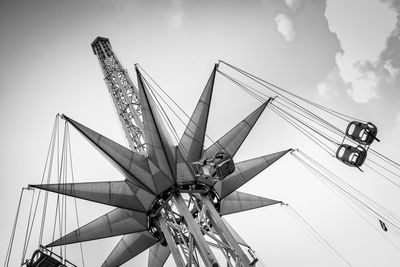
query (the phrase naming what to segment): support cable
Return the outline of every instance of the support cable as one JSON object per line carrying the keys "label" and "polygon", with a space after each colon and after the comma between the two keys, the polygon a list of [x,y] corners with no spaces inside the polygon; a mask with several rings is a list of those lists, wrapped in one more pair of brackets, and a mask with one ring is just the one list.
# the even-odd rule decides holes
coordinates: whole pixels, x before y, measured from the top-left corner
{"label": "support cable", "polygon": [[[59,230],[59,234],[60,238],[62,237],[63,221],[63,215],[64,217],[63,209],[64,205],[63,204],[63,196],[61,196],[61,204],[60,201],[60,193],[59,193],[61,189],[61,180],[63,176],[65,165],[64,167],[65,155],[66,146],[65,143],[65,127],[64,130],[64,135],[61,153],[61,160],[57,162],[61,163],[58,167],[58,184],[57,197],[56,208],[54,225],[52,239],[54,242],[57,223],[57,218],[58,220]],[[60,253],[61,259],[63,256],[62,245],[61,247],[60,245]],[[58,153],[59,155],[59,150]]]}
{"label": "support cable", "polygon": [[[300,119],[293,114],[294,113],[314,123],[336,135],[343,136],[345,133],[340,129],[318,116],[312,113],[306,109],[269,87],[264,86],[280,96],[282,96],[282,101],[286,101],[289,105],[284,104],[280,99],[277,99],[268,107],[272,110],[309,138],[315,143],[326,151],[324,147],[321,146],[322,142],[315,141],[316,138],[312,135],[317,134],[336,145],[340,144],[338,140],[334,141],[334,139],[326,133],[324,133],[318,128],[314,127],[310,124]],[[254,98],[261,102],[265,100],[263,97],[270,97],[253,87],[250,86],[219,70],[218,71],[220,74],[235,84]],[[392,166],[399,170],[400,170],[400,164],[392,160],[378,152],[371,149],[372,153]],[[370,159],[368,159],[376,165],[388,172],[400,178],[400,175],[394,172],[382,165]],[[370,168],[384,178],[399,188],[399,185],[388,177],[366,164]],[[304,131],[300,130],[297,123],[299,123],[310,129],[315,134],[305,134]],[[277,110],[273,110],[272,106],[278,109],[282,112],[279,115]],[[329,153],[331,156],[335,156],[335,152]],[[350,139],[351,142],[358,145],[358,143]],[[291,124],[288,117],[292,117]],[[282,113],[286,113],[285,119]],[[251,74],[245,73],[247,74],[251,76]]]}
{"label": "support cable", "polygon": [[308,128],[316,134],[320,136],[330,142],[336,145],[339,145],[339,143],[332,138],[328,136],[325,134],[323,134],[314,127],[313,127],[297,117],[282,109],[278,107],[272,103],[271,105],[278,109],[282,112],[286,114],[293,119],[304,126]]}
{"label": "support cable", "polygon": [[[21,264],[23,264],[26,254],[28,245],[29,245],[30,236],[29,227],[30,229],[32,214],[34,201],[35,193],[37,191],[33,190],[33,192],[31,200],[29,215],[26,230],[24,242],[23,251],[22,255]],[[33,226],[33,221],[32,224]]]}
{"label": "support cable", "polygon": [[164,109],[156,96],[157,95],[161,98],[164,103],[166,103],[162,97],[156,91],[147,80],[142,76],[143,79],[146,85],[156,102],[156,107],[163,119],[166,123],[168,128],[170,129],[177,144],[179,144],[179,138],[177,133],[172,123],[168,117]]}
{"label": "support cable", "polygon": [[[320,140],[314,136],[315,134],[319,135],[335,145],[340,145],[337,141],[333,140],[333,138],[323,134],[314,127],[313,127],[297,117],[281,108],[271,103],[269,107],[275,113],[293,126],[311,140],[332,156],[334,156],[334,150],[332,150]],[[266,95],[255,89],[220,71],[217,71],[234,83],[240,88],[246,92],[257,100],[261,102],[266,101],[262,97],[254,92],[255,91],[266,96]],[[315,119],[309,118],[302,114],[290,108],[293,111],[305,117],[315,123],[333,132],[333,130],[322,124]],[[331,127],[335,127],[324,120],[323,123]],[[314,135],[304,128],[306,127],[314,133]],[[287,106],[281,103],[277,102],[278,103],[287,107]],[[304,127],[299,126],[301,123]],[[340,128],[336,131],[340,132]]]}
{"label": "support cable", "polygon": [[392,171],[385,167],[373,160],[369,159],[368,160],[381,168],[395,176],[399,178],[400,178],[400,175],[395,173],[395,172]]}
{"label": "support cable", "polygon": [[[49,165],[47,175],[47,185],[48,183],[49,185],[52,172],[53,162],[54,156],[54,152],[56,145],[55,145],[57,138],[59,130],[59,114],[57,114],[55,120],[54,126],[49,149],[49,151],[51,146],[51,148]],[[39,246],[42,245],[43,234],[44,232],[45,221],[47,210],[48,198],[49,192],[47,191],[46,190],[45,195],[44,204],[42,216],[39,238]],[[46,160],[45,169],[43,175],[44,175],[46,169],[47,163],[47,158]],[[41,185],[43,185],[43,180],[45,179],[42,179]]]}
{"label": "support cable", "polygon": [[288,209],[288,213],[294,215],[301,223],[305,225],[308,231],[313,235],[315,239],[321,243],[325,248],[332,252],[342,260],[346,265],[351,266],[352,266],[339,252],[339,251],[332,246],[321,234],[319,234],[317,230],[309,223],[297,212],[292,207],[287,204],[282,205]]}
{"label": "support cable", "polygon": [[[348,185],[347,191],[345,186],[341,185],[334,181],[330,179],[320,171],[302,159],[294,153],[292,154],[295,158],[306,167],[312,171],[318,178],[321,178],[328,182],[332,185],[334,189],[338,190],[338,192],[342,192],[344,196],[345,196],[356,205],[360,208],[365,210],[368,214],[372,214],[383,221],[391,226],[391,230],[400,238],[400,229],[398,225],[399,221],[398,216],[395,215],[364,195],[360,192],[343,181],[344,185]],[[358,197],[353,194],[349,192],[349,188],[353,189],[370,202],[370,205],[367,204]],[[325,169],[322,165],[318,164],[317,168],[318,167]],[[302,155],[306,155],[303,152]],[[309,158],[307,155],[307,159]],[[371,205],[375,207],[371,207]]]}
{"label": "support cable", "polygon": [[298,150],[299,153],[316,166],[323,170],[339,183],[341,183],[343,187],[345,187],[354,194],[361,196],[363,198],[376,208],[381,210],[388,214],[396,221],[400,223],[400,217],[396,215],[392,212],[388,210],[384,207],[355,188],[335,174],[329,170],[321,164],[300,150]]}
{"label": "support cable", "polygon": [[293,121],[288,117],[279,111],[273,108],[274,107],[269,107],[273,112],[282,118],[298,130],[313,142],[318,146],[328,153],[329,155],[334,156],[334,150],[332,149],[320,140],[314,136],[309,133],[306,129],[304,129]]}
{"label": "support cable", "polygon": [[[69,151],[70,169],[72,184],[72,190],[74,194],[75,192],[75,183],[73,167],[72,160],[71,144],[70,139],[68,123],[67,125],[68,143]],[[80,225],[78,213],[77,202],[75,197],[74,199],[74,204],[76,216],[76,221],[78,229],[80,229]],[[83,249],[82,242],[79,242],[81,257],[82,263],[82,267],[85,267],[84,254]]]}
{"label": "support cable", "polygon": [[[200,128],[183,109],[173,100],[149,74],[138,64],[136,65],[143,71],[146,76],[150,78],[150,79],[162,92],[184,115],[191,122],[198,128]],[[154,90],[157,94],[178,119],[186,128],[187,125],[183,120],[173,109],[161,95],[155,90]],[[204,133],[206,138],[212,143],[216,143],[215,142],[207,133]],[[202,145],[204,149],[205,147],[204,142]]]}
{"label": "support cable", "polygon": [[396,162],[392,160],[386,156],[373,149],[368,150],[373,152],[372,153],[384,160],[385,160],[391,165],[397,169],[400,170],[400,163]]}
{"label": "support cable", "polygon": [[[64,159],[64,165],[63,180],[63,184],[67,184],[68,172],[68,144],[69,136],[67,132],[68,130],[67,120],[65,123],[64,130],[64,142],[65,146],[64,153],[65,154]],[[63,222],[63,227],[61,230],[61,234],[60,238],[64,235],[68,234],[67,233],[66,229],[67,221],[67,197],[64,193],[62,196],[63,202],[63,219],[62,224]],[[66,260],[67,256],[67,245],[64,245],[64,261]]]}
{"label": "support cable", "polygon": [[[311,121],[313,117],[315,123],[319,121],[320,123],[324,124],[328,127],[333,128],[330,130],[334,130],[343,135],[344,133],[342,130],[327,121],[323,119],[319,116],[313,113],[307,109],[290,99],[269,87],[262,85],[265,87],[281,97],[282,100],[285,101],[294,108],[295,108],[311,117],[310,119]],[[268,98],[269,96],[253,87],[252,87],[219,70],[218,71],[218,72],[232,82],[239,86],[239,87],[247,92],[251,91],[250,95],[257,99],[258,98],[265,100],[264,98]]]}
{"label": "support cable", "polygon": [[218,60],[234,70],[240,73],[254,81],[265,87],[268,85],[277,89],[300,100],[305,102],[315,107],[325,111],[330,114],[340,119],[350,122],[348,119],[350,119],[360,121],[359,119],[346,115],[331,109],[325,107],[321,105],[299,96],[291,92],[271,83],[264,80],[243,70],[228,63],[222,60]]}
{"label": "support cable", "polygon": [[400,184],[397,183],[392,180],[391,179],[380,172],[379,172],[374,168],[372,167],[368,164],[363,164],[366,166],[371,170],[382,177],[383,178],[394,185],[395,186],[399,188],[400,188]]}
{"label": "support cable", "polygon": [[23,196],[24,190],[28,190],[28,188],[22,188],[21,191],[18,204],[17,210],[14,221],[11,235],[8,247],[4,264],[4,267],[8,267],[13,245],[15,234],[16,228],[17,226],[20,209],[21,204]]}
{"label": "support cable", "polygon": [[[40,197],[41,193],[41,190],[39,190],[32,218],[32,222],[29,220],[31,220],[31,216],[32,206],[31,207],[31,209],[28,222],[24,245],[22,261],[23,262],[28,248],[30,239],[32,232],[33,227],[36,216],[37,211]],[[58,126],[59,114],[57,114],[55,120],[54,126],[53,127],[53,131],[48,150],[46,158],[45,167],[42,176],[41,180],[41,184],[43,184],[47,167],[49,163],[49,158],[52,158],[51,154],[53,153],[52,144],[54,143],[54,139],[55,135],[58,131]],[[35,196],[35,190],[34,193],[32,197],[32,201],[33,201],[34,194]],[[33,203],[33,202],[30,204],[32,205]],[[50,164],[51,166],[51,161]]]}

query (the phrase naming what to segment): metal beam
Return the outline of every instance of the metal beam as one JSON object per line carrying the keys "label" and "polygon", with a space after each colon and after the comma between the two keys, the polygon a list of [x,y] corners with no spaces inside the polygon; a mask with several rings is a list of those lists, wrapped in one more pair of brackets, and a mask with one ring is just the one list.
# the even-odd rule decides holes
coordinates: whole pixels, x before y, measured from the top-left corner
{"label": "metal beam", "polygon": [[182,259],[181,254],[177,246],[175,241],[168,228],[167,223],[167,222],[164,216],[160,216],[158,219],[159,224],[167,242],[169,248],[173,257],[177,267],[185,267],[185,265]]}
{"label": "metal beam", "polygon": [[207,243],[202,233],[199,225],[195,222],[193,217],[186,204],[181,194],[176,194],[174,197],[175,203],[177,208],[180,213],[184,218],[188,227],[190,233],[194,238],[197,248],[204,263],[208,267],[218,267],[219,265],[213,253]]}
{"label": "metal beam", "polygon": [[241,266],[250,267],[250,264],[248,258],[241,248],[228,228],[224,223],[221,218],[219,214],[210,200],[206,195],[202,195],[202,201],[205,206],[206,204],[207,210],[206,212],[208,217],[211,221],[213,226],[217,232],[220,237],[224,239],[229,245],[232,249],[235,255],[231,255],[240,260]]}

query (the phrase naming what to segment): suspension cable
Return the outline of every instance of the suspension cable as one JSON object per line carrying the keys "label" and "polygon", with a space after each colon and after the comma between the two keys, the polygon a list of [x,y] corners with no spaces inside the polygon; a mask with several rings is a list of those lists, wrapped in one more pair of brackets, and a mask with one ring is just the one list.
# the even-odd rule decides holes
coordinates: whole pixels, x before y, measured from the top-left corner
{"label": "suspension cable", "polygon": [[[55,146],[55,142],[56,142],[59,129],[59,114],[57,114],[51,139],[51,145],[50,143],[51,148],[49,165],[47,175],[47,185],[48,183],[49,185],[52,172],[53,163]],[[47,211],[48,197],[49,194],[47,190],[45,193],[44,205],[43,208],[41,224],[39,238],[39,246],[42,245],[43,234],[44,232],[45,220]],[[42,181],[42,186],[43,184],[43,179]],[[47,161],[46,164],[47,166]]]}
{"label": "suspension cable", "polygon": [[339,252],[339,251],[332,246],[320,233],[295,210],[288,204],[283,204],[282,207],[286,207],[289,214],[294,215],[295,218],[306,227],[306,228],[318,242],[322,244],[328,251],[334,254],[342,260],[346,265],[351,266],[352,266]]}
{"label": "suspension cable", "polygon": [[303,156],[308,160],[318,167],[323,170],[327,173],[333,178],[340,183],[345,187],[349,189],[347,190],[353,191],[354,194],[358,194],[359,195],[367,201],[379,209],[383,210],[399,222],[400,222],[400,217],[399,217],[382,206],[355,188],[335,174],[329,170],[321,164],[300,150],[296,151],[301,154]]}
{"label": "suspension cable", "polygon": [[[398,226],[400,221],[397,215],[394,214],[378,204],[374,201],[363,194],[353,187],[348,184],[344,181],[340,179],[336,182],[332,180],[325,175],[315,167],[312,166],[308,163],[299,157],[295,153],[291,153],[295,158],[306,167],[312,171],[318,178],[322,178],[335,188],[339,192],[344,193],[343,195],[347,197],[356,205],[360,208],[365,210],[369,214],[373,214],[390,225],[394,233],[400,237],[400,227]],[[371,204],[369,205],[353,194],[361,196],[368,202]],[[318,163],[316,166],[327,171],[327,169],[322,165]],[[307,156],[305,157],[308,159],[311,157]],[[315,160],[311,160],[315,164]],[[300,154],[305,155],[304,152]],[[353,193],[349,192],[353,190]],[[341,181],[342,185],[339,184]],[[375,207],[371,207],[371,205]]]}
{"label": "suspension cable", "polygon": [[[33,190],[33,192],[31,200],[29,215],[26,230],[24,242],[23,251],[22,255],[21,264],[23,264],[26,254],[28,245],[29,243],[30,238],[29,229],[31,222],[33,208],[34,202],[35,192],[37,191]],[[33,223],[32,224],[33,226]]]}
{"label": "suspension cable", "polygon": [[[65,147],[64,145],[63,153],[65,154],[64,159],[64,165],[63,180],[63,184],[67,184],[68,170],[68,142],[69,136],[67,132],[68,130],[68,126],[67,121],[65,121],[64,132],[64,141]],[[62,195],[63,211],[63,215],[62,219],[63,227],[61,227],[61,233],[60,238],[64,235],[66,235],[67,215],[67,198],[65,194]],[[64,245],[64,256],[64,260],[66,260],[67,256],[67,245]]]}
{"label": "suspension cable", "polygon": [[392,160],[386,156],[373,149],[369,149],[369,151],[372,151],[376,156],[381,158],[381,159],[385,160],[391,165],[397,169],[400,170],[400,163],[396,162]]}
{"label": "suspension cable", "polygon": [[[296,98],[324,111],[340,119],[350,122],[349,119],[360,121],[363,121],[358,119],[341,113],[323,106],[307,99],[299,96],[291,92],[271,83],[264,80],[243,70],[228,63],[222,60],[218,61],[221,62],[225,64],[225,65],[242,74],[250,79],[271,90],[274,90],[271,88],[269,88],[265,85],[268,85]],[[277,94],[281,95],[281,92]]]}
{"label": "suspension cable", "polygon": [[282,118],[298,130],[313,142],[318,146],[328,153],[329,155],[334,156],[334,150],[332,149],[324,143],[321,140],[314,136],[301,126],[299,125],[289,117],[284,114],[278,110],[271,106],[269,108],[276,114]]}
{"label": "suspension cable", "polygon": [[[275,113],[293,126],[311,140],[332,156],[334,156],[334,150],[330,149],[328,146],[318,139],[315,135],[319,135],[333,144],[338,145],[338,141],[334,141],[332,137],[328,136],[327,134],[323,134],[314,127],[287,111],[283,109],[272,103],[268,106]],[[256,89],[234,78],[233,77],[218,70],[219,73],[228,79],[257,100],[261,102],[265,101],[263,97],[270,97]],[[336,134],[341,133],[341,130],[331,124],[325,120],[315,115],[310,118],[303,114],[288,107],[292,111],[305,117],[315,123],[327,129]],[[301,111],[306,111],[306,113],[311,113],[302,107]],[[277,103],[286,107],[286,105],[278,101]],[[308,130],[304,128],[308,128]]]}
{"label": "suspension cable", "polygon": [[[271,90],[273,92],[281,97],[283,101],[284,101],[293,107],[306,114],[310,116],[310,120],[314,121],[314,123],[318,123],[318,122],[326,125],[326,127],[330,127],[332,132],[334,130],[341,134],[345,133],[340,129],[319,116],[313,113],[307,109],[290,99],[269,87],[267,85],[266,88]],[[223,72],[219,70],[218,71],[219,73],[229,80],[237,85],[242,89],[249,93],[252,96],[257,99],[261,98],[264,102],[266,97],[267,99],[269,96],[257,89]]]}
{"label": "suspension cable", "polygon": [[[199,127],[196,122],[194,122],[190,116],[174,101],[150,75],[138,64],[136,64],[151,81],[156,85],[158,89],[160,89],[163,94],[182,112],[186,118],[188,118],[191,123],[193,123],[195,127],[199,128]],[[183,120],[177,113],[159,93],[154,89],[156,88],[151,87],[153,91],[153,94],[156,94],[171,111],[186,128],[187,125]],[[214,144],[215,142],[208,134],[204,132],[205,137],[212,143]],[[205,150],[204,140],[202,145]],[[180,145],[179,138],[178,136],[178,145]],[[193,134],[192,130],[190,128],[189,131]],[[173,126],[171,122],[172,128]]]}
{"label": "suspension cable", "polygon": [[21,191],[18,204],[17,210],[14,221],[11,235],[7,251],[4,266],[7,267],[8,267],[13,245],[15,234],[16,228],[17,226],[20,209],[21,204],[23,196],[24,190],[28,190],[28,188],[22,188]]}
{"label": "suspension cable", "polygon": [[[273,89],[271,86],[288,94],[306,102],[314,106],[324,110],[326,109],[322,106],[292,93],[279,87],[265,81],[249,73],[231,65],[223,61],[220,61],[229,67],[240,73],[282,97],[281,99],[276,99],[269,107],[275,113],[289,123],[324,150],[332,156],[335,156],[335,151],[329,152],[326,145],[314,136],[316,134],[322,137],[328,141],[336,145],[340,145],[341,143],[315,126],[321,127],[330,132],[339,136],[345,135],[345,132],[302,106]],[[264,93],[257,89],[219,70],[218,71],[220,74],[235,84],[241,89],[260,102],[265,101],[265,97],[269,97]],[[398,170],[400,170],[400,164],[372,149],[370,149],[375,156],[376,156]],[[368,160],[393,175],[400,178],[400,174],[396,173],[384,166],[369,158]],[[396,186],[399,187],[399,185],[387,176],[371,167],[367,163],[365,165]],[[296,115],[300,116],[310,121],[310,124],[296,116]],[[328,110],[337,114],[345,116],[345,115],[329,109]],[[360,121],[359,119],[354,118],[347,116],[348,118]],[[351,143],[358,144],[354,140],[350,139]],[[282,101],[288,102],[288,105],[284,104]],[[306,126],[309,130],[305,130]],[[279,111],[274,109],[274,108],[279,109]],[[311,124],[317,124],[314,126]]]}
{"label": "suspension cable", "polygon": [[[69,127],[67,123],[66,128],[67,126],[68,141],[69,153],[70,169],[72,184],[72,191],[74,195],[75,193],[75,183],[72,158],[71,145],[69,131]],[[79,220],[77,204],[76,198],[74,198],[74,202],[76,217],[76,221],[78,229],[80,228],[80,224]],[[85,267],[84,255],[82,242],[79,242],[81,257],[82,262],[82,266]]]}
{"label": "suspension cable", "polygon": [[[32,232],[37,211],[41,193],[40,189],[37,197],[35,206],[32,218],[32,222],[30,221],[31,219],[31,211],[30,213],[27,228],[23,253],[22,263],[24,260],[29,244],[30,239]],[[43,184],[47,167],[49,163],[49,158],[51,158],[51,153],[52,149],[51,148],[53,143],[53,139],[55,135],[58,131],[57,129],[58,129],[57,123],[59,118],[59,114],[57,114],[55,120],[54,126],[53,127],[53,131],[48,150],[46,158],[45,168],[44,169],[41,180],[41,184]],[[35,190],[34,193],[32,197],[34,197],[35,193]]]}

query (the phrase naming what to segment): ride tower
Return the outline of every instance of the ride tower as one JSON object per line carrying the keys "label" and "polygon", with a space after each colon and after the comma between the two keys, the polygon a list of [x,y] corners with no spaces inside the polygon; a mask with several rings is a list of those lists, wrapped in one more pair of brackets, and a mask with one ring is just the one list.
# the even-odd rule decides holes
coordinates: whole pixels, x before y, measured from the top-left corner
{"label": "ride tower", "polygon": [[179,142],[175,144],[165,124],[165,114],[161,113],[144,76],[136,66],[137,88],[133,83],[128,74],[115,55],[107,38],[97,37],[92,44],[93,50],[99,61],[109,91],[129,144],[129,149],[64,115],[63,118],[79,132],[123,173],[126,179],[122,181],[36,185],[31,186],[58,193],[114,206],[114,210],[51,243],[47,247],[58,246],[121,235],[123,236],[115,248],[104,262],[102,267],[115,267],[123,264],[150,247],[148,266],[163,266],[171,253],[176,266],[205,266],[209,267],[224,266],[256,266],[258,260],[253,250],[228,223],[222,216],[261,207],[277,204],[283,202],[236,191],[240,187],[291,150],[282,151],[237,163],[233,159],[236,153],[270,101],[265,102],[209,147],[204,148],[204,142],[215,78],[218,68],[216,64]]}

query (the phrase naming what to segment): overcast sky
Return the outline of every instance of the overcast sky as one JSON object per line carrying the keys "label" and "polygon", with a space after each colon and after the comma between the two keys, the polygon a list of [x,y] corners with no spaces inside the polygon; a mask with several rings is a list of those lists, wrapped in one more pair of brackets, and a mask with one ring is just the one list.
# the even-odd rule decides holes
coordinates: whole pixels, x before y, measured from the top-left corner
{"label": "overcast sky", "polygon": [[[63,113],[122,144],[126,144],[99,66],[89,44],[98,36],[107,37],[120,60],[134,77],[134,63],[140,63],[187,113],[191,113],[215,63],[222,59],[305,97],[341,112],[373,122],[378,126],[381,142],[373,145],[376,150],[400,162],[400,2],[396,0],[302,0],[213,1],[175,0],[170,1],[118,0],[2,0],[0,4],[0,165],[2,188],[0,196],[1,227],[0,260],[4,260],[21,187],[40,182],[55,114]],[[301,214],[354,266],[399,266],[400,251],[395,248],[336,195],[329,190],[291,156],[287,156],[243,187],[241,191],[284,201],[290,204]],[[330,257],[279,205],[226,217],[256,252],[267,266],[338,266],[340,261]],[[234,160],[239,161],[289,148],[299,148],[317,158],[365,194],[400,216],[399,189],[367,169],[363,173],[342,164],[314,146],[267,109]],[[217,77],[208,132],[215,140],[258,106],[257,102],[233,87],[228,90],[217,87],[222,78]],[[75,178],[79,181],[122,180],[122,176],[75,132],[71,130]],[[84,243],[86,266],[99,266],[118,241],[119,237]],[[17,266],[20,261],[29,194],[25,198],[10,266]],[[82,225],[107,212],[109,207],[78,200]],[[148,253],[143,253],[123,266],[144,266]],[[80,265],[79,255],[72,245],[71,259]],[[400,247],[400,241],[387,233],[387,237]],[[74,219],[70,219],[69,231],[75,229]],[[31,254],[38,240],[32,240]],[[172,257],[167,263],[173,267]]]}

